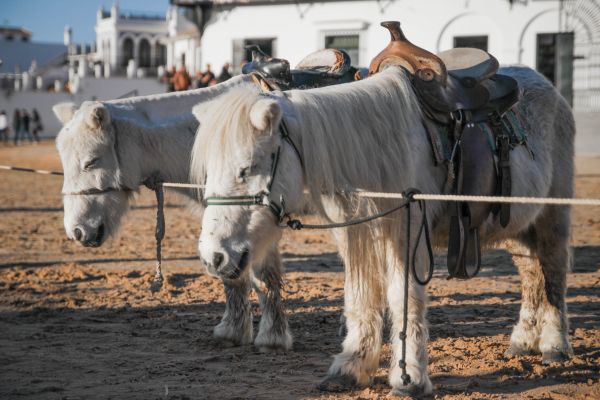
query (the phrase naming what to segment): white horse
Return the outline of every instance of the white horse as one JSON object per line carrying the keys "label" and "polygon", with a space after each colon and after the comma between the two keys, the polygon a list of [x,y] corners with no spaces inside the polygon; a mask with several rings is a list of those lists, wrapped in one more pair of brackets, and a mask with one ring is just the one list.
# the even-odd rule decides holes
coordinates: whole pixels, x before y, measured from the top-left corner
{"label": "white horse", "polygon": [[[391,200],[364,200],[348,194],[350,189],[397,192],[413,187],[427,193],[442,193],[447,173],[444,166],[435,166],[427,136],[422,123],[419,104],[408,77],[399,68],[390,68],[366,80],[327,88],[266,95],[243,89],[233,91],[216,100],[200,114],[202,120],[192,154],[192,171],[196,182],[206,183],[205,195],[208,205],[203,216],[199,248],[202,258],[219,263],[218,268],[236,268],[247,262],[260,263],[281,236],[277,217],[267,205],[293,213],[298,211],[304,189],[308,190],[321,216],[326,220],[340,221],[383,210],[399,203]],[[342,352],[336,356],[320,388],[334,390],[357,384],[367,384],[378,366],[386,307],[392,324],[392,361],[388,378],[394,394],[431,394],[432,386],[427,371],[426,293],[423,286],[416,284],[412,275],[409,285],[406,370],[413,381],[405,385],[399,364],[402,343],[399,337],[402,327],[405,217],[403,211],[370,223],[336,230],[335,234],[345,265],[345,313],[347,332]],[[508,355],[517,355],[533,351],[542,353],[545,363],[571,355],[565,301],[566,275],[570,262],[569,250],[570,208],[561,206],[513,205],[509,226],[503,229],[495,218],[490,215],[481,230],[481,241],[488,246],[506,239],[515,239],[531,257],[514,257],[522,278],[523,300],[519,322],[513,329]],[[512,193],[516,196],[546,196],[571,197],[573,193],[573,154],[574,122],[569,106],[545,78],[529,68],[506,68],[501,72],[517,79],[524,93],[518,109],[532,127],[527,142],[535,154],[535,161],[523,145],[511,151]],[[434,201],[427,208],[436,243],[445,243],[448,233],[447,204]],[[417,266],[422,272],[426,259],[426,246],[422,242],[417,249]],[[243,200],[258,194],[261,205],[240,205]],[[290,142],[279,132],[282,119],[288,127]],[[412,206],[413,222],[420,216],[419,207]],[[413,225],[412,238],[416,237],[417,227]],[[273,174],[274,158],[279,160]]]}
{"label": "white horse", "polygon": [[[239,76],[215,87],[185,92],[102,102],[84,102],[78,111],[73,104],[65,103],[54,106],[55,114],[64,125],[56,140],[64,171],[64,223],[67,236],[87,246],[100,246],[117,231],[133,195],[147,178],[153,177],[160,181],[188,182],[190,154],[198,122],[191,112],[193,106],[204,103],[238,86],[255,87],[248,76]],[[253,266],[252,282],[258,292],[263,313],[255,345],[264,350],[291,349],[292,341],[280,294],[282,265],[278,249],[274,246],[263,262]],[[209,272],[223,279],[225,285],[226,307],[222,321],[214,329],[214,337],[236,344],[250,344],[253,339],[252,314],[248,297],[251,286],[250,280],[233,280],[228,276],[209,268]],[[196,191],[180,190],[183,195],[196,201]]]}

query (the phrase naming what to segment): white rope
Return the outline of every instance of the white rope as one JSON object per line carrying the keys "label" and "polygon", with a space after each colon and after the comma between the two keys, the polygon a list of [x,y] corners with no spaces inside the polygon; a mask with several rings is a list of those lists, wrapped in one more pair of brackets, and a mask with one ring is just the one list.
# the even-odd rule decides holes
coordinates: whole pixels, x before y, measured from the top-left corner
{"label": "white rope", "polygon": [[165,182],[164,182],[160,184],[164,187],[179,188],[191,188],[204,189],[206,185],[193,184],[181,183]]}
{"label": "white rope", "polygon": [[[462,202],[466,201],[471,202],[499,203],[534,204],[565,205],[579,205],[600,206],[600,199],[586,198],[551,198],[531,197],[481,196],[459,195],[425,194],[415,194],[411,197],[416,200]],[[405,198],[404,194],[398,193],[375,192],[357,191],[359,197],[374,198],[401,199]]]}
{"label": "white rope", "polygon": [[[600,199],[588,198],[555,198],[529,197],[483,196],[454,195],[432,194],[420,193],[422,194],[415,194],[411,197],[416,200],[462,202],[466,201],[471,202],[498,203],[529,204],[563,205],[594,206],[600,206]],[[403,199],[407,198],[401,193],[377,192],[371,192],[360,190],[356,190],[357,196],[367,198]],[[62,172],[54,171],[41,170],[26,168],[0,165],[0,169],[22,172],[28,172],[49,175],[62,175]],[[166,182],[161,183],[162,187],[180,188],[205,189],[204,185],[186,183]]]}

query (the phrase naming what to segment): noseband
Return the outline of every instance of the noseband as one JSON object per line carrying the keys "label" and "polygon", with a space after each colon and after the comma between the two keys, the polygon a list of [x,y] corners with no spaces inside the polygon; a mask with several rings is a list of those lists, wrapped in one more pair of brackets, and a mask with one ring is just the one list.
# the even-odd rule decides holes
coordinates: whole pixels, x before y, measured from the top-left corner
{"label": "noseband", "polygon": [[133,192],[134,190],[130,188],[126,187],[108,187],[106,188],[91,188],[76,192],[63,192],[62,195],[65,196],[93,195],[97,195],[112,192]]}
{"label": "noseband", "polygon": [[[272,155],[272,164],[270,178],[267,185],[266,190],[260,192],[253,195],[225,196],[214,196],[205,198],[205,203],[206,207],[211,206],[262,206],[266,207],[272,212],[276,219],[279,225],[288,215],[285,209],[285,202],[282,194],[280,195],[279,204],[273,201],[271,197],[271,191],[277,171],[281,152],[282,145],[280,144],[277,149]],[[299,160],[301,165],[303,165],[302,158],[300,152],[290,136],[284,120],[282,119],[280,123],[279,130],[282,139],[291,145]]]}

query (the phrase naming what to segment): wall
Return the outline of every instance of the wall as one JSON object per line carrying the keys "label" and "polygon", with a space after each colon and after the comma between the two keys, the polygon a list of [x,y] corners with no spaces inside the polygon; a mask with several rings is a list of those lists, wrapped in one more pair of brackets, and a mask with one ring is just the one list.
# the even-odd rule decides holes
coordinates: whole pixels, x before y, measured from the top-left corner
{"label": "wall", "polygon": [[82,78],[80,82],[81,86],[78,94],[38,92],[31,91],[17,92],[8,97],[4,93],[0,93],[0,110],[6,110],[11,121],[14,108],[38,109],[44,125],[43,136],[55,136],[62,127],[52,112],[52,106],[60,102],[70,101],[79,104],[88,100],[111,100],[137,89],[139,95],[147,95],[165,92],[165,86],[154,79],[129,79],[115,78],[104,79]]}
{"label": "wall", "polygon": [[[276,56],[287,58],[294,66],[304,55],[322,48],[324,33],[356,31],[360,34],[360,66],[367,66],[369,62],[389,41],[389,35],[378,23],[387,20],[400,20],[408,38],[420,46],[436,52],[452,47],[452,38],[457,35],[489,35],[489,51],[496,55],[503,64],[516,63],[520,61],[534,67],[530,54],[535,51],[535,35],[539,32],[556,32],[558,28],[558,15],[550,11],[558,9],[558,1],[531,1],[525,6],[518,4],[511,6],[508,0],[406,0],[390,2],[365,1],[332,2],[294,5],[245,6],[214,13],[202,39],[203,63],[211,63],[217,68],[225,62],[232,60],[233,41],[237,39],[276,37]],[[520,43],[527,46],[521,58]]]}

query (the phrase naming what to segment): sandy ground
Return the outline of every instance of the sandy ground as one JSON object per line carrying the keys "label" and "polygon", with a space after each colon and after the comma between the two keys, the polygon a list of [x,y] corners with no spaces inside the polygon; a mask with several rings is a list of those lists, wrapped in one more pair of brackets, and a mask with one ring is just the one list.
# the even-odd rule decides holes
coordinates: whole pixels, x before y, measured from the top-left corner
{"label": "sandy ground", "polygon": [[[324,394],[313,389],[326,372],[332,355],[340,350],[342,339],[336,335],[343,297],[343,269],[328,233],[287,232],[281,245],[287,271],[284,297],[295,339],[294,349],[286,354],[261,354],[251,346],[224,348],[210,336],[224,309],[221,282],[205,274],[195,252],[199,226],[174,195],[167,194],[167,233],[163,250],[167,284],[162,292],[154,296],[148,291],[153,269],[154,202],[152,194],[144,189],[125,221],[121,235],[99,249],[87,249],[67,240],[62,229],[61,178],[0,171],[0,398],[82,399],[87,398],[198,399],[372,399],[385,397],[390,389],[385,381],[390,347],[385,346],[377,375],[369,388],[337,394]],[[520,291],[518,275],[506,249],[487,252],[481,275],[467,282],[445,280],[443,259],[438,256],[435,278],[429,286],[430,356],[429,370],[435,387],[435,397],[446,399],[479,398],[600,398],[600,215],[598,208],[574,209],[573,236],[575,267],[569,275],[568,305],[575,356],[564,365],[541,366],[539,355],[509,360],[504,358],[511,327],[518,317]],[[0,163],[60,169],[58,158],[51,142],[36,146],[0,148]],[[577,195],[600,197],[600,177],[585,175],[577,178]],[[255,306],[255,324],[261,311]]]}

